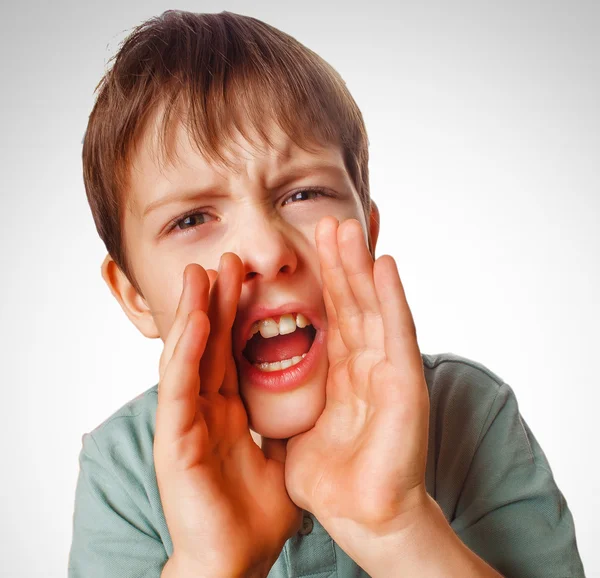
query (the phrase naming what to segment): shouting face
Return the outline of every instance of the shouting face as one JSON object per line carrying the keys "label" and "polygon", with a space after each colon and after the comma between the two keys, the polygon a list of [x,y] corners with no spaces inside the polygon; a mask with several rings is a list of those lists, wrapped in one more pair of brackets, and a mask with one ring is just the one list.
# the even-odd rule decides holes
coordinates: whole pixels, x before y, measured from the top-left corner
{"label": "shouting face", "polygon": [[132,161],[123,222],[123,239],[131,268],[142,294],[135,289],[108,255],[103,266],[103,276],[130,319],[146,337],[166,339],[173,322],[181,293],[185,266],[193,261],[206,269],[217,269],[222,253],[237,253],[244,265],[245,273],[232,336],[233,353],[237,368],[240,393],[247,410],[251,429],[268,438],[287,438],[313,427],[324,407],[328,362],[325,339],[327,326],[315,232],[318,221],[329,214],[341,221],[352,217],[362,222],[366,240],[370,234],[373,253],[379,229],[376,205],[367,219],[338,146],[316,146],[309,152],[295,145],[274,123],[271,134],[273,146],[255,147],[240,135],[228,152],[232,170],[210,162],[193,145],[183,124],[174,132],[177,161],[167,164],[157,163],[156,131],[147,130]]}

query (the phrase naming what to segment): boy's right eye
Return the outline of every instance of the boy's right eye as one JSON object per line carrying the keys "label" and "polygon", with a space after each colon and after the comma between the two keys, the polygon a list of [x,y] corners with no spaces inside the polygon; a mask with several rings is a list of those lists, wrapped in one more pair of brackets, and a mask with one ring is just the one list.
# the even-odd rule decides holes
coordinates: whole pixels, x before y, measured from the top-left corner
{"label": "boy's right eye", "polygon": [[[194,217],[198,217],[205,216],[210,214],[204,211],[198,209],[194,209],[176,218],[169,227],[168,232],[171,233],[176,227],[183,231],[191,229],[194,229],[198,226],[204,224],[206,218],[202,218],[203,223],[195,224],[193,223]],[[189,221],[193,221],[190,225]],[[186,225],[186,220],[188,222]],[[180,226],[183,224],[185,226]]]}

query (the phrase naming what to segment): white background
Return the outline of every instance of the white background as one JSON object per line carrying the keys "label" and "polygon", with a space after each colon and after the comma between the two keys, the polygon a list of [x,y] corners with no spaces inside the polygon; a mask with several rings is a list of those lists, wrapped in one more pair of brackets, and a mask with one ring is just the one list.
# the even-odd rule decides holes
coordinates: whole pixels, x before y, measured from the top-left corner
{"label": "white background", "polygon": [[377,253],[396,257],[424,353],[454,352],[480,362],[502,377],[515,390],[522,414],[544,450],[574,518],[579,549],[588,577],[600,577],[599,531],[600,499],[597,422],[600,301],[600,34],[600,3],[591,1],[387,3],[381,2],[177,2],[60,1],[16,3],[2,6],[0,119],[1,175],[0,216],[2,391],[0,410],[2,576],[55,578],[66,574],[81,437],[126,402],[157,382],[161,340],[147,341],[126,318],[99,275],[105,249],[95,231],[82,182],[81,141],[94,100],[94,90],[109,60],[132,27],[170,8],[209,12],[225,10],[256,16],[294,36],[328,60],[341,73],[362,110],[370,136],[372,195],[382,210],[382,229]]}

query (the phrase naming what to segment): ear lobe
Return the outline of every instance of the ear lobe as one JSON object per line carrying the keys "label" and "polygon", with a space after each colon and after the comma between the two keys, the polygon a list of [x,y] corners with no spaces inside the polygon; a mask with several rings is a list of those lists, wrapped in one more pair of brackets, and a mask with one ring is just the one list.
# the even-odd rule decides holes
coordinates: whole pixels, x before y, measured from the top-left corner
{"label": "ear lobe", "polygon": [[373,258],[375,256],[375,252],[376,244],[378,239],[380,228],[380,215],[379,210],[374,200],[371,198],[371,208],[369,222],[369,229],[371,241],[371,246]]}
{"label": "ear lobe", "polygon": [[109,254],[107,254],[101,266],[101,275],[113,295],[129,319],[145,337],[152,338],[159,338],[160,334],[157,327],[151,312],[145,300],[137,291]]}

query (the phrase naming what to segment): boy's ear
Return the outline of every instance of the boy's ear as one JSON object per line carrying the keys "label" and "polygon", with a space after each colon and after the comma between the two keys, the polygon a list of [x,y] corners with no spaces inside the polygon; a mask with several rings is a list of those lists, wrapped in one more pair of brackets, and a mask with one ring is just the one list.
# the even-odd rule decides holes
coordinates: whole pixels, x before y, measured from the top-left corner
{"label": "boy's ear", "polygon": [[151,312],[145,300],[136,290],[109,254],[107,254],[102,264],[101,269],[102,276],[107,285],[127,316],[143,335],[149,338],[158,338],[160,335]]}
{"label": "boy's ear", "polygon": [[380,217],[379,210],[374,200],[371,198],[371,208],[369,222],[369,230],[371,239],[371,243],[373,258],[375,255],[375,249],[379,234],[380,226]]}

